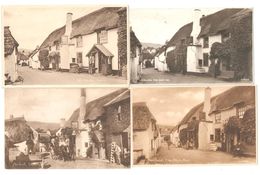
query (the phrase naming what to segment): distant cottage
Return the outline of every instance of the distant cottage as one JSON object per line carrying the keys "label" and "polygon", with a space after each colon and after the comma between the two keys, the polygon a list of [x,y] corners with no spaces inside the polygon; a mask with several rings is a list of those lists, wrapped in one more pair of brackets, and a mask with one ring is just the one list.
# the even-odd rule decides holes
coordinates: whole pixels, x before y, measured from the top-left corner
{"label": "distant cottage", "polygon": [[[44,41],[40,46],[38,60],[41,62],[42,66],[48,67],[54,69],[69,70],[76,67],[81,71],[87,71],[90,73],[101,73],[104,75],[114,74],[126,76],[127,54],[127,49],[126,45],[127,41],[127,25],[126,8],[116,7],[105,7],[72,21],[74,15],[71,13],[67,13],[66,25],[53,31]],[[31,59],[35,61],[35,57]]]}
{"label": "distant cottage", "polygon": [[9,26],[5,26],[4,29],[4,48],[5,66],[5,71],[4,73],[7,81],[8,79],[13,82],[17,80],[18,76],[17,67],[17,60],[18,48],[19,44],[18,43],[12,35],[10,30]]}
{"label": "distant cottage", "polygon": [[170,71],[175,72],[203,74],[207,73],[215,77],[218,77],[222,79],[234,79],[238,80],[243,79],[252,79],[252,9],[225,9],[210,15],[204,16],[199,9],[194,9],[193,22],[192,22],[181,27],[170,40],[166,46],[164,59],[160,58],[163,60],[166,59]]}

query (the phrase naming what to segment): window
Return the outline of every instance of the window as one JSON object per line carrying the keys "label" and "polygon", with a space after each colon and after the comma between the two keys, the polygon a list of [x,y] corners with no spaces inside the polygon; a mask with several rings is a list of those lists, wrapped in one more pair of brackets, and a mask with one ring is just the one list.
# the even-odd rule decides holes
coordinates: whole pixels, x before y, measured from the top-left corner
{"label": "window", "polygon": [[78,36],[76,39],[76,47],[82,47],[83,45],[83,41],[82,36]]}
{"label": "window", "polygon": [[51,46],[49,46],[49,51],[51,51]]}
{"label": "window", "polygon": [[247,108],[245,107],[240,107],[238,110],[238,114],[239,118],[243,118],[245,112]]}
{"label": "window", "polygon": [[223,43],[224,42],[225,42],[230,38],[231,34],[229,33],[222,33],[221,38]]}
{"label": "window", "polygon": [[118,106],[117,115],[118,121],[121,121],[122,120],[121,111],[121,106]]}
{"label": "window", "polygon": [[204,48],[208,48],[209,46],[209,38],[208,37],[204,37],[203,40],[203,46]]}
{"label": "window", "polygon": [[217,142],[221,142],[221,129],[217,128],[219,129],[215,129],[215,141]]}
{"label": "window", "polygon": [[85,142],[85,146],[86,148],[89,147],[89,146],[88,142]]}
{"label": "window", "polygon": [[77,55],[77,63],[82,63],[82,52],[78,52]]}
{"label": "window", "polygon": [[215,123],[221,123],[221,113],[217,113],[215,116]]}
{"label": "window", "polygon": [[72,58],[72,63],[75,63],[76,62],[76,58]]}
{"label": "window", "polygon": [[152,138],[151,143],[151,150],[154,150],[154,140]]}
{"label": "window", "polygon": [[106,30],[103,30],[97,33],[97,43],[99,44],[103,44],[108,42],[108,34]]}
{"label": "window", "polygon": [[193,37],[191,36],[189,37],[187,37],[187,45],[193,45]]}
{"label": "window", "polygon": [[203,66],[208,66],[209,64],[209,60],[208,62],[209,58],[209,54],[207,53],[203,53]]}
{"label": "window", "polygon": [[203,61],[204,60],[199,59],[198,62],[199,67],[202,67]]}
{"label": "window", "polygon": [[214,135],[212,133],[210,136],[210,141],[214,141]]}

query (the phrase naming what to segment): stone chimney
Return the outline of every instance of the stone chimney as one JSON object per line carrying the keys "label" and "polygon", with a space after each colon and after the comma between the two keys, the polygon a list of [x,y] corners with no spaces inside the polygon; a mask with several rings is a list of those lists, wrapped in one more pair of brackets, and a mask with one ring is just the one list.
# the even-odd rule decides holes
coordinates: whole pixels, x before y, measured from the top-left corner
{"label": "stone chimney", "polygon": [[72,16],[73,14],[69,12],[67,14],[66,21],[65,34],[66,36],[70,36],[72,31]]}
{"label": "stone chimney", "polygon": [[63,128],[65,127],[65,122],[66,124],[65,118],[61,118],[60,121],[60,127]]}
{"label": "stone chimney", "polygon": [[193,22],[191,35],[193,38],[193,44],[197,44],[198,42],[197,38],[201,30],[200,22],[201,16],[201,10],[199,9],[195,9],[193,13]]}
{"label": "stone chimney", "polygon": [[209,117],[208,115],[210,111],[211,105],[211,100],[210,102],[211,98],[211,89],[212,88],[209,87],[205,88],[204,100],[204,104],[203,111],[205,113],[205,117],[206,121],[209,121]]}
{"label": "stone chimney", "polygon": [[82,88],[80,94],[81,92],[80,99],[80,105],[79,112],[79,116],[78,120],[79,128],[82,128],[85,117],[86,111],[86,92],[84,88]]}

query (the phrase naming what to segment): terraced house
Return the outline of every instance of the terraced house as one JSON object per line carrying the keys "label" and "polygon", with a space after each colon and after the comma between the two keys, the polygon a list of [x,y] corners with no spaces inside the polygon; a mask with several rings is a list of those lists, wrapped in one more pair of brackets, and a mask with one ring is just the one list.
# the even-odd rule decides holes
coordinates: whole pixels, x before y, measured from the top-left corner
{"label": "terraced house", "polygon": [[242,144],[244,154],[256,156],[256,129],[255,124],[256,119],[255,110],[255,88],[252,86],[239,86],[231,88],[217,96],[211,97],[211,88],[206,88],[204,101],[191,109],[179,124],[178,126],[180,143],[184,146],[188,141],[193,143],[195,148],[203,150],[210,150],[214,151],[219,150],[232,153],[237,144]]}
{"label": "terraced house", "polygon": [[206,16],[202,14],[201,10],[195,8],[192,22],[187,24],[180,28],[170,40],[167,45],[166,54],[167,64],[171,72],[177,72],[201,74],[209,74],[212,76],[228,80],[233,79],[237,80],[246,79],[252,79],[252,9],[224,9],[215,13]]}
{"label": "terraced house", "polygon": [[100,73],[104,75],[114,74],[115,75],[126,76],[127,56],[127,20],[126,13],[127,9],[124,7],[105,7],[77,19],[73,20],[73,13],[67,13],[66,21],[66,25],[53,31],[44,41],[41,45],[39,52],[46,49],[48,53],[43,55],[49,55],[50,61],[48,65],[49,67],[61,70],[68,70],[77,68],[82,71],[86,71],[90,73]]}

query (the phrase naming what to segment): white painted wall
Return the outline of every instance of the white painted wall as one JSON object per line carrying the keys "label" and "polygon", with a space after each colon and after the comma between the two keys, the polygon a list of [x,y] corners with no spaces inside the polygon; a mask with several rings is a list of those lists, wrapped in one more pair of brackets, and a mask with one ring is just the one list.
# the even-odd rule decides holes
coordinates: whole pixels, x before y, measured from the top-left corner
{"label": "white painted wall", "polygon": [[[151,147],[151,140],[155,139],[154,138],[154,132],[152,130],[152,126],[150,122],[149,128],[147,130],[143,131],[134,131],[133,136],[133,151],[141,149],[143,150],[143,154],[146,158],[150,158],[156,154],[156,150],[159,148],[155,146],[160,146],[159,144],[159,140],[155,140],[154,144],[155,148],[155,149],[152,150]],[[134,160],[138,159],[136,158],[138,157],[134,157]]]}
{"label": "white painted wall", "polygon": [[31,68],[36,69],[40,68],[39,54],[39,50],[36,54],[31,57],[30,58],[30,64]]}
{"label": "white painted wall", "polygon": [[112,59],[112,70],[119,70],[118,57],[118,35],[117,30],[118,32],[117,28],[113,29],[107,31],[108,35],[108,41],[106,44],[102,44],[115,56]]}
{"label": "white painted wall", "polygon": [[168,66],[166,62],[166,55],[165,57],[164,52],[163,52],[159,55],[157,63],[157,67],[158,71],[163,71],[161,72],[169,71]]}
{"label": "white painted wall", "polygon": [[139,65],[140,58],[140,54],[141,54],[139,49],[140,48],[136,47],[136,57],[132,58],[131,59],[131,80],[133,83],[137,83],[138,80],[140,80],[142,72],[142,67],[143,66]]}
{"label": "white painted wall", "polygon": [[198,136],[198,149],[203,150],[209,150],[210,148],[210,135],[214,134],[214,132],[213,123],[205,122],[201,122],[199,123]]}
{"label": "white painted wall", "polygon": [[16,53],[15,49],[12,54],[5,57],[5,74],[8,73],[11,78],[11,81],[15,82],[13,81],[17,80],[18,76],[17,67],[16,61],[17,63],[17,57],[15,51]]}

